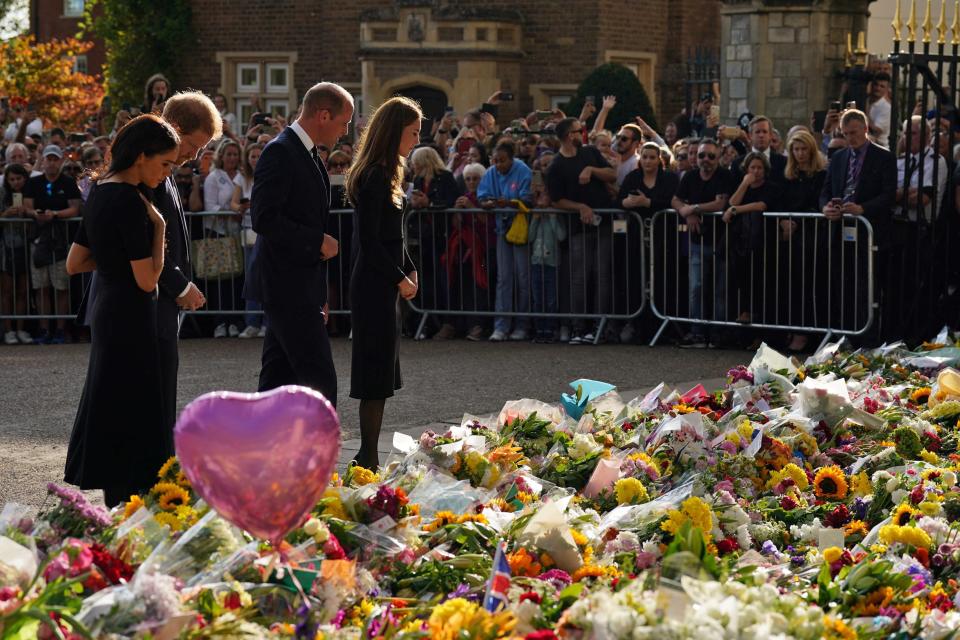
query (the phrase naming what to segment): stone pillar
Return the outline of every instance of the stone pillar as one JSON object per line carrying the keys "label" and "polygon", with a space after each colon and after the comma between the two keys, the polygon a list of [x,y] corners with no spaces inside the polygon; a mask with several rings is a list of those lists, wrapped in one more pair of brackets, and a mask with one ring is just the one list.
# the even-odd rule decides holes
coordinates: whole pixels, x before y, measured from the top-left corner
{"label": "stone pillar", "polygon": [[810,125],[813,110],[826,110],[831,100],[839,99],[841,81],[837,74],[843,70],[843,59],[847,33],[856,33],[867,28],[869,0],[825,0],[815,3],[801,0],[794,2],[751,0],[724,0],[721,15],[722,56],[721,63],[721,115],[726,123],[733,124],[741,113],[748,111],[771,118],[784,136],[789,128],[796,124]]}

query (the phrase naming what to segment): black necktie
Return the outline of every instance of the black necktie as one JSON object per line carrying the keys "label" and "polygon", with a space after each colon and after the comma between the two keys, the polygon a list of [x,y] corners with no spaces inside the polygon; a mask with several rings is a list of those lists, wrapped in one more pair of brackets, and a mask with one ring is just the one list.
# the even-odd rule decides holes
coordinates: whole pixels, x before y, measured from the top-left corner
{"label": "black necktie", "polygon": [[318,149],[315,145],[311,150],[311,155],[314,161],[318,168],[321,168],[321,159],[319,155]]}

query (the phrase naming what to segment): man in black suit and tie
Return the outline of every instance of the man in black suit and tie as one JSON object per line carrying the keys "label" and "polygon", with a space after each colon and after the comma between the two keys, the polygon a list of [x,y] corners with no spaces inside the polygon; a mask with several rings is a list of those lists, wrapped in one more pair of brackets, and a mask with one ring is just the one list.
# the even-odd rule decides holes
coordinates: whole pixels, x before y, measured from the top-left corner
{"label": "man in black suit and tie", "polygon": [[[159,279],[159,292],[157,304],[159,348],[164,404],[164,423],[172,430],[176,420],[178,364],[178,340],[181,311],[193,311],[207,303],[204,296],[191,279],[190,240],[183,207],[175,181],[171,174],[154,192],[154,202],[166,222],[166,250],[164,266]],[[195,159],[211,140],[222,135],[221,116],[212,101],[200,92],[181,92],[164,103],[163,117],[178,130],[180,137],[178,163],[182,164]]]}
{"label": "man in black suit and tie", "polygon": [[259,387],[263,391],[289,384],[303,385],[319,391],[335,406],[337,398],[337,378],[326,328],[327,278],[326,261],[338,254],[338,242],[326,232],[330,207],[330,181],[317,150],[318,144],[332,149],[339,138],[347,133],[354,110],[352,96],[337,84],[324,82],[314,86],[305,94],[298,119],[264,148],[256,167],[251,203],[253,229],[258,234],[251,272],[246,280],[244,297],[262,302],[268,326],[264,342]]}
{"label": "man in black suit and tie", "polygon": [[772,134],[772,122],[765,116],[759,115],[752,118],[748,125],[748,135],[751,147],[743,154],[734,161],[733,168],[737,185],[742,180],[745,173],[742,168],[743,161],[750,152],[756,152],[764,154],[770,165],[770,170],[767,180],[781,186],[784,182],[784,175],[787,162],[786,156],[776,152],[771,148]]}
{"label": "man in black suit and tie", "polygon": [[[864,225],[843,218],[844,215],[861,216],[872,226],[874,234],[873,242],[882,249],[887,245],[889,224],[894,206],[897,183],[897,166],[895,156],[887,150],[869,141],[867,137],[868,127],[867,118],[861,110],[849,109],[841,116],[841,129],[848,146],[834,155],[830,160],[819,203],[828,221],[827,256],[819,255],[820,269],[827,270],[827,261],[832,265],[825,279],[831,283],[833,316],[831,326],[842,324],[841,328],[855,330],[864,326],[868,311],[868,282],[867,259],[871,248],[868,243]],[[878,259],[874,263],[878,268],[883,261]],[[838,318],[842,309],[844,318]],[[874,317],[873,327],[878,326]]]}

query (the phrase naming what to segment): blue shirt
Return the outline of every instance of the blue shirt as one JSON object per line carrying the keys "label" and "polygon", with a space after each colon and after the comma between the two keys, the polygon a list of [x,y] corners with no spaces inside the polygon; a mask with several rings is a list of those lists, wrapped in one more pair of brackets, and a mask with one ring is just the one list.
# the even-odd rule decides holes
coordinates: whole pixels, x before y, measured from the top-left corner
{"label": "blue shirt", "polygon": [[[495,166],[491,166],[484,175],[477,189],[478,201],[503,199],[510,200],[518,199],[528,203],[531,201],[530,186],[531,188],[532,171],[524,162],[514,159],[510,171],[505,175],[500,173]],[[513,219],[513,214],[497,214],[496,221],[496,230],[499,235],[504,235],[510,227]]]}

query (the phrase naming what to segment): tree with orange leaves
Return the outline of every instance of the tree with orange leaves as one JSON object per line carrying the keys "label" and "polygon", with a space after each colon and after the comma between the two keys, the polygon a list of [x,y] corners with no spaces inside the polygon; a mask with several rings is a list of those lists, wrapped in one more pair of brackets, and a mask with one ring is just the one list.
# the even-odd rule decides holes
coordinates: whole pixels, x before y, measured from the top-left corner
{"label": "tree with orange leaves", "polygon": [[25,99],[44,121],[46,126],[54,125],[77,130],[83,130],[89,117],[96,114],[104,93],[102,86],[95,76],[75,72],[73,66],[75,57],[84,54],[92,47],[92,43],[71,38],[39,43],[31,36],[22,36],[0,43],[0,95]]}

